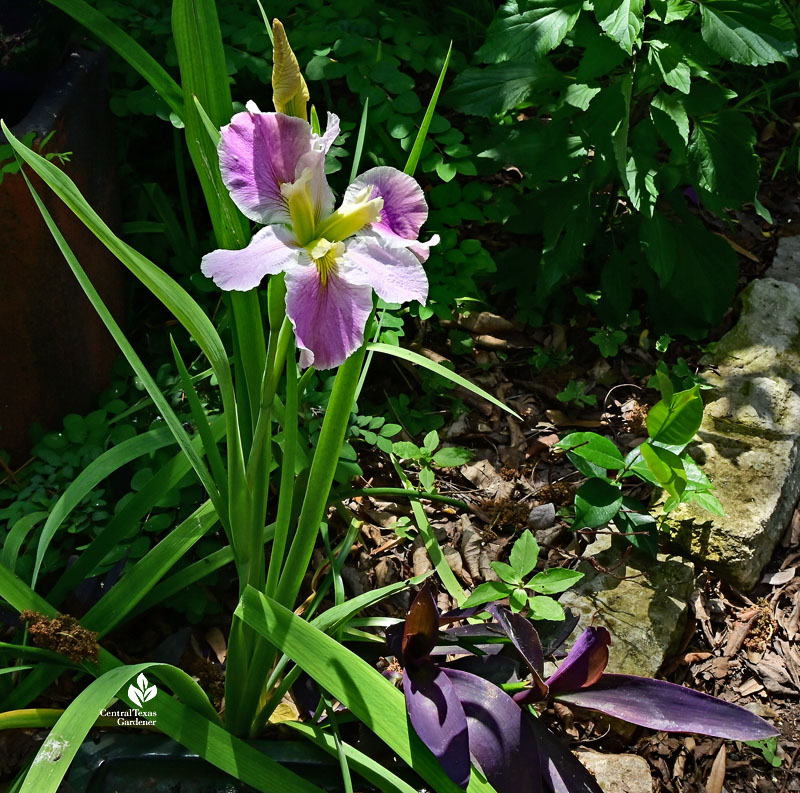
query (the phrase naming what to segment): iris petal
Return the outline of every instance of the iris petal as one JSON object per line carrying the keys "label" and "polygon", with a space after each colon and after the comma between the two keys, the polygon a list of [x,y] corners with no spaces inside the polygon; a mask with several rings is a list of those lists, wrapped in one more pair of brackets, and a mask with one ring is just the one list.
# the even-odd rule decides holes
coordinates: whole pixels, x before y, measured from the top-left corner
{"label": "iris petal", "polygon": [[363,342],[365,326],[373,307],[372,290],[369,286],[353,284],[343,279],[336,270],[329,271],[323,285],[317,265],[308,265],[287,270],[286,281],[287,292],[286,301],[287,313],[294,326],[298,346],[305,351],[300,360],[302,368],[313,364],[318,369],[334,368],[344,362]]}
{"label": "iris petal", "polygon": [[366,231],[346,241],[347,248],[345,255],[345,267],[342,274],[350,283],[368,285],[372,287],[381,299],[387,302],[400,303],[415,300],[424,303],[427,299],[428,281],[424,270],[417,257],[404,245],[372,231]]}
{"label": "iris petal", "polygon": [[230,124],[222,128],[218,150],[223,181],[236,205],[246,217],[262,224],[289,223],[289,218],[280,184],[295,181],[299,160],[312,149],[311,127],[305,120],[275,113],[243,112],[235,115]]}
{"label": "iris petal", "polygon": [[262,228],[252,239],[246,248],[237,250],[220,249],[205,255],[202,260],[201,267],[203,274],[212,279],[219,288],[228,291],[247,291],[258,286],[264,276],[286,271],[303,262],[312,262],[306,251],[296,244],[290,232],[278,226]]}
{"label": "iris petal", "polygon": [[383,233],[409,240],[417,240],[420,230],[428,215],[428,209],[422,189],[412,177],[394,168],[387,166],[380,166],[369,170],[358,176],[348,188],[343,199],[344,205],[352,201],[368,186],[372,186],[371,198],[383,198],[383,206],[381,220],[373,224],[373,228]]}

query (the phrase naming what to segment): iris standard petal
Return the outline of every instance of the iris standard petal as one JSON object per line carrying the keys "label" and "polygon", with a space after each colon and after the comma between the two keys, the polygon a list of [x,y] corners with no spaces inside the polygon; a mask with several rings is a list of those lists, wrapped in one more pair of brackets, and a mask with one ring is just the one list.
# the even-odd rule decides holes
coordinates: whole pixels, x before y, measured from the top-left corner
{"label": "iris standard petal", "polygon": [[421,228],[428,216],[428,210],[423,191],[414,178],[392,167],[380,166],[371,169],[358,176],[348,188],[343,199],[344,206],[361,195],[366,187],[373,186],[369,198],[383,198],[383,207],[380,220],[372,225],[374,229],[408,240],[417,240]]}
{"label": "iris standard petal", "polygon": [[222,178],[234,202],[247,218],[262,224],[289,223],[289,217],[280,187],[282,183],[295,181],[298,162],[312,147],[311,127],[305,120],[277,113],[242,112],[234,116],[230,124],[222,128],[218,149]]}
{"label": "iris standard petal", "polygon": [[301,367],[313,365],[318,369],[334,368],[344,362],[363,342],[365,325],[373,307],[371,287],[350,283],[339,276],[335,270],[327,273],[324,281],[316,264],[288,269],[286,277],[286,301],[287,313],[294,326],[298,347],[308,352],[301,356]]}
{"label": "iris standard petal", "polygon": [[325,132],[320,136],[314,135],[315,148],[319,148],[325,155],[328,152],[340,133],[340,120],[338,116],[328,111]]}
{"label": "iris standard petal", "polygon": [[323,152],[313,151],[304,155],[298,162],[297,169],[297,178],[301,178],[304,171],[310,171],[307,186],[314,210],[314,222],[316,227],[329,215],[333,212],[335,201],[334,194],[328,183],[325,171],[325,156]]}
{"label": "iris standard petal", "polygon": [[307,252],[296,244],[290,231],[277,226],[264,228],[255,234],[248,246],[243,249],[233,250],[220,249],[205,255],[202,260],[201,271],[207,277],[211,278],[219,288],[228,291],[248,291],[258,286],[265,275],[283,272],[304,261],[310,264],[311,259]]}
{"label": "iris standard petal", "polygon": [[342,277],[352,284],[367,285],[371,286],[382,300],[393,303],[402,303],[412,300],[416,300],[424,304],[427,298],[428,282],[425,272],[418,258],[406,247],[372,231],[364,231],[346,241],[345,266],[342,271]]}

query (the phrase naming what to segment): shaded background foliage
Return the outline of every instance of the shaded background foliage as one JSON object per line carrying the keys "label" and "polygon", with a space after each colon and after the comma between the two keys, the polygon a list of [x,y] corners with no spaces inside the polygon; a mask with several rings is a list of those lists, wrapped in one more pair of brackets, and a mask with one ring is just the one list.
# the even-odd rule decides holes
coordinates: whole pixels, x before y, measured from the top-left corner
{"label": "shaded background foliage", "polygon": [[[780,0],[741,2],[729,0],[625,0],[530,0],[376,4],[362,0],[270,2],[265,12],[285,20],[319,110],[334,109],[343,117],[343,132],[328,167],[333,174],[355,145],[353,131],[369,99],[369,129],[365,165],[402,161],[423,114],[420,100],[429,94],[452,38],[451,81],[421,158],[432,211],[428,228],[443,235],[429,262],[432,303],[418,312],[422,319],[485,302],[513,307],[518,318],[533,324],[564,318],[575,305],[574,284],[604,325],[622,327],[632,307],[644,306],[655,329],[699,337],[722,317],[736,293],[737,260],[728,243],[707,231],[702,220],[710,214],[730,223],[729,212],[749,203],[768,221],[770,213],[758,202],[759,170],[754,122],[788,124],[787,104],[797,98],[796,12]],[[176,157],[164,124],[140,116],[168,118],[166,106],[121,64],[115,74],[113,109],[136,122],[122,127],[122,143],[132,182],[140,182],[137,208],[142,218],[165,225],[175,265],[200,289],[209,288],[196,268],[195,232],[182,228],[146,174],[164,173]],[[219,11],[235,99],[269,102],[270,48],[261,15],[255,2],[221,2]],[[96,7],[121,22],[147,48],[173,68],[168,12],[162,4],[137,0],[124,4],[94,0]],[[158,229],[140,222],[128,229],[141,233]]]}

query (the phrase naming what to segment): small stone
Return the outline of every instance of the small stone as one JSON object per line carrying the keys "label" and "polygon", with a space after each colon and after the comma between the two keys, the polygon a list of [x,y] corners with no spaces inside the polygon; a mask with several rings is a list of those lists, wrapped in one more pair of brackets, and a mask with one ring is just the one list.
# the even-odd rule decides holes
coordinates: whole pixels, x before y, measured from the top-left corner
{"label": "small stone", "polygon": [[575,754],[586,768],[592,773],[601,789],[606,793],[653,793],[653,783],[648,764],[641,756],[630,754],[606,754],[588,751],[580,751]]}
{"label": "small stone", "polygon": [[571,638],[573,643],[583,630],[591,625],[607,627],[611,635],[607,672],[655,677],[666,658],[677,650],[686,622],[689,600],[694,586],[694,572],[692,564],[677,556],[659,554],[656,561],[634,551],[621,564],[626,548],[625,541],[617,537],[613,543],[607,535],[601,535],[600,541],[592,545],[598,549],[603,541],[607,547],[593,557],[595,562],[610,573],[596,569],[588,560],[581,561],[577,568],[585,576],[574,587],[563,594],[558,602],[581,618]]}
{"label": "small stone", "polygon": [[556,512],[554,504],[548,503],[531,508],[527,520],[528,528],[534,531],[549,529],[554,525],[556,517]]}

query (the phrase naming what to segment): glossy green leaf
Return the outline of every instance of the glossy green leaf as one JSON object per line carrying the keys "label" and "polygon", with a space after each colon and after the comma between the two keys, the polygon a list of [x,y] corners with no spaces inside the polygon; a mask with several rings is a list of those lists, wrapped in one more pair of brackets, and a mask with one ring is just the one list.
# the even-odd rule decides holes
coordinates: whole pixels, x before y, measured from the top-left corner
{"label": "glossy green leaf", "polygon": [[535,620],[562,621],[565,617],[564,609],[557,601],[550,597],[542,595],[536,595],[528,598],[529,618]]}
{"label": "glossy green leaf", "polygon": [[569,588],[583,578],[584,574],[578,571],[564,568],[550,568],[535,575],[531,580],[527,582],[526,587],[543,594],[553,594],[562,592]]}
{"label": "glossy green leaf", "polygon": [[576,512],[573,529],[586,528],[595,528],[605,525],[615,516],[622,504],[622,494],[620,488],[600,478],[590,479],[579,488],[575,495],[575,508]]}
{"label": "glossy green leaf", "polygon": [[124,619],[164,576],[216,523],[218,519],[211,504],[207,502],[174,528],[154,547],[127,570],[121,578],[82,618],[82,624],[89,629],[98,631],[101,635],[105,635]]}
{"label": "glossy green leaf", "polygon": [[430,127],[449,63],[452,50],[452,42],[449,47],[436,85],[430,101],[427,108],[404,169],[404,173],[413,176],[416,170],[427,135]]}
{"label": "glossy green leaf", "polygon": [[594,9],[598,22],[605,33],[614,40],[630,55],[634,46],[640,42],[640,37],[644,24],[643,12],[644,6],[644,0],[594,0]]}
{"label": "glossy green leaf", "polygon": [[624,461],[621,453],[610,439],[593,432],[576,432],[568,435],[556,444],[554,448],[568,451],[575,455],[585,459],[601,468],[616,470],[624,467]]}
{"label": "glossy green leaf", "polygon": [[703,416],[703,403],[699,387],[695,386],[691,389],[674,393],[669,401],[661,400],[649,410],[647,417],[647,428],[649,436],[653,440],[666,445],[684,446],[691,442],[701,425]]}
{"label": "glossy green leaf", "polygon": [[109,476],[132,461],[175,442],[170,428],[162,427],[147,432],[124,441],[109,449],[94,460],[73,480],[52,508],[40,536],[31,586],[35,586],[39,570],[45,554],[55,533],[72,511],[92,489]]}
{"label": "glossy green leaf", "polygon": [[530,530],[525,529],[515,542],[509,557],[509,564],[521,578],[525,577],[536,565],[540,552],[540,548],[534,536]]}
{"label": "glossy green leaf", "polygon": [[656,446],[646,442],[639,447],[644,460],[661,487],[674,498],[679,499],[685,488],[687,479],[682,462],[678,456],[669,450]]}
{"label": "glossy green leaf", "polygon": [[488,581],[479,585],[461,605],[462,608],[468,608],[507,598],[513,590],[513,586],[500,581]]}
{"label": "glossy green leaf", "polygon": [[688,145],[688,154],[698,186],[724,202],[740,204],[754,199],[758,185],[760,163],[754,148],[756,140],[755,131],[750,121],[744,113],[730,110],[696,119]]}

